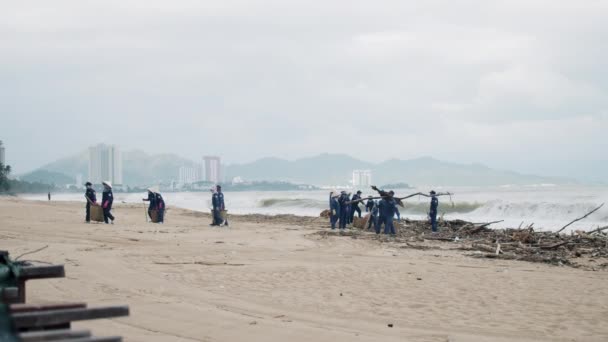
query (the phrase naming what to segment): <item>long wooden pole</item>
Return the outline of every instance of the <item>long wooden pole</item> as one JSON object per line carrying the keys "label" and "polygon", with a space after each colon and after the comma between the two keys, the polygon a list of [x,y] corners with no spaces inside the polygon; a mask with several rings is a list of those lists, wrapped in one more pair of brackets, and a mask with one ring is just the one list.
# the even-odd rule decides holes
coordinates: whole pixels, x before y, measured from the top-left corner
{"label": "long wooden pole", "polygon": [[[420,192],[412,194],[411,194],[404,197],[392,197],[398,200],[402,200],[410,198],[419,195],[426,197],[431,197],[433,196]],[[347,204],[356,203],[354,202],[359,202],[371,199],[375,199],[388,198],[392,196],[378,196],[376,197],[372,197],[362,198],[358,200],[347,202],[345,203]],[[434,196],[443,196],[447,195],[449,196],[453,195],[453,193],[447,192],[445,193],[438,193]]]}
{"label": "long wooden pole", "polygon": [[566,228],[572,224],[583,219],[587,217],[598,210],[603,207],[604,203],[602,203],[602,204],[591,211],[589,212],[585,215],[572,221],[557,231],[556,234],[558,234]]}

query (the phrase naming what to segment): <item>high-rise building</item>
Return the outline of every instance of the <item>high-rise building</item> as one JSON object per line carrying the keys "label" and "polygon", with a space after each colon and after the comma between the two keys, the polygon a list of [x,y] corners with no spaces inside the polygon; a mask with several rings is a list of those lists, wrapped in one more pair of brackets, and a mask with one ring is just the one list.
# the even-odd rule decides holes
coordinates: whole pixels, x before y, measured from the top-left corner
{"label": "high-rise building", "polygon": [[221,179],[221,161],[220,157],[214,156],[203,156],[204,163],[205,181],[215,183],[219,183]]}
{"label": "high-rise building", "polygon": [[76,184],[75,182],[76,187],[80,188],[84,185],[83,182],[83,175],[79,173],[79,174],[76,175]]}
{"label": "high-rise building", "polygon": [[372,174],[370,170],[353,170],[352,175],[352,181],[353,187],[367,187],[371,186],[372,182]]}
{"label": "high-rise building", "polygon": [[194,167],[190,167],[182,166],[179,170],[179,183],[182,184],[190,184],[194,183],[197,179],[196,178],[196,170]]}
{"label": "high-rise building", "polygon": [[122,160],[120,151],[118,147],[113,145],[98,144],[100,145],[89,147],[89,181],[95,184],[100,184],[104,181],[109,181],[114,185],[123,185],[122,174]]}
{"label": "high-rise building", "polygon": [[0,163],[4,165],[6,165],[5,156],[5,148],[2,141],[0,139]]}

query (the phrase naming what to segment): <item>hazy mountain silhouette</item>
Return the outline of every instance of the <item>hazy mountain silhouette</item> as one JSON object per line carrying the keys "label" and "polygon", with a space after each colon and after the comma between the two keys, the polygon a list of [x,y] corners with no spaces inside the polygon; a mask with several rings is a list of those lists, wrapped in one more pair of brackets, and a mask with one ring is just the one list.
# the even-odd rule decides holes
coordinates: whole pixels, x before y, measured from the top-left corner
{"label": "hazy mountain silhouette", "polygon": [[[510,184],[567,183],[574,182],[563,179],[521,174],[515,172],[493,169],[480,164],[462,164],[442,161],[429,157],[425,157],[407,160],[392,159],[379,163],[371,163],[343,154],[321,154],[317,156],[290,161],[278,158],[263,158],[250,163],[226,165],[224,169],[226,182],[237,176],[249,181],[285,181],[296,183],[323,185],[346,185],[351,179],[352,171],[356,169],[368,169],[372,171],[374,184],[381,184],[402,182],[414,185],[445,185],[460,186],[477,185],[484,186]],[[142,151],[123,152],[123,177],[125,184],[133,186],[142,186],[179,179],[179,167],[198,165],[191,160],[172,154],[150,155]],[[77,174],[82,174],[85,181],[88,176],[88,154],[86,151],[72,157],[62,159],[44,166],[22,177],[61,185],[61,181],[75,180]]]}

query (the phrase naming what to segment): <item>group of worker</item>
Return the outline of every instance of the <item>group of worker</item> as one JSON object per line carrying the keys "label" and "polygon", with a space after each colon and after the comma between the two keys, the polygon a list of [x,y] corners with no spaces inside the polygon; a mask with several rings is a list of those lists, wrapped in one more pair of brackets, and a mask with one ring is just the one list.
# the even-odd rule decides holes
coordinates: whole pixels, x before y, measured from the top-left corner
{"label": "group of worker", "polygon": [[101,205],[103,212],[103,219],[106,224],[114,224],[115,218],[111,212],[113,201],[112,185],[109,181],[105,181],[102,183],[104,188],[102,195],[102,199],[101,204],[98,204],[96,194],[91,182],[86,182],[85,186],[86,186],[85,198],[87,199],[86,208],[86,213],[85,222],[90,224],[90,213],[92,205]]}
{"label": "group of worker", "polygon": [[[386,191],[371,187],[380,194],[380,200],[376,201],[372,196],[368,196],[364,210],[370,214],[367,230],[373,226],[376,234],[380,234],[382,225],[384,225],[384,234],[395,235],[394,220],[395,214],[400,221],[399,205],[403,206],[401,199],[395,197],[394,191]],[[362,212],[359,206],[364,200],[361,196],[362,192],[358,190],[352,197],[345,191],[338,192],[334,191],[330,192],[330,221],[332,230],[336,229],[336,224],[340,230],[344,230],[349,225],[353,223],[355,213],[361,218]],[[91,205],[101,205],[103,212],[103,219],[106,224],[114,224],[115,218],[111,212],[113,201],[112,184],[108,181],[102,182],[104,189],[101,204],[97,203],[96,193],[91,182],[87,182],[85,196],[87,200],[85,222],[90,223]],[[228,226],[228,221],[225,215],[225,204],[221,186],[218,185],[211,189],[212,195],[212,212],[213,220],[210,226]],[[148,197],[142,200],[149,202],[148,215],[153,219],[153,211],[157,215],[155,223],[164,223],[165,201],[157,188],[148,188]],[[437,215],[439,202],[435,191],[430,191],[431,201],[429,215],[432,231],[437,233]]]}
{"label": "group of worker", "polygon": [[[101,205],[103,211],[103,219],[105,224],[114,224],[115,218],[111,212],[113,201],[112,184],[108,181],[102,182],[103,188],[102,199],[101,204],[97,204],[97,197],[96,192],[91,182],[85,182],[86,190],[84,195],[87,200],[85,222],[90,224],[91,218],[91,206]],[[143,201],[149,201],[148,214],[152,220],[153,214],[155,210],[157,217],[155,222],[163,224],[164,220],[165,203],[163,198],[159,191],[149,187],[148,192],[148,197],[143,199]]]}
{"label": "group of worker", "polygon": [[[380,234],[382,226],[384,225],[384,234],[391,235],[395,235],[394,219],[396,214],[398,220],[400,220],[400,213],[397,205],[403,206],[403,202],[399,199],[395,198],[395,194],[392,190],[387,192],[373,187],[371,187],[379,193],[380,197],[379,201],[375,200],[372,196],[368,196],[365,206],[365,210],[370,216],[368,222],[367,229],[374,227],[376,234]],[[355,211],[361,219],[361,210],[359,206],[364,200],[361,196],[362,192],[359,190],[351,198],[349,193],[342,191],[339,193],[335,191],[330,192],[330,219],[331,229],[335,230],[337,225],[339,230],[344,230],[349,225],[353,223]],[[437,214],[439,202],[435,191],[430,191],[431,200],[430,209],[428,215],[430,220],[432,232],[437,232]]]}
{"label": "group of worker", "polygon": [[[106,224],[114,224],[115,218],[111,212],[113,201],[112,185],[108,180],[101,183],[104,187],[101,204],[97,204],[97,198],[96,193],[91,182],[86,182],[86,188],[85,197],[87,200],[85,222],[90,224],[91,218],[91,206],[97,205],[101,205],[103,212],[103,219]],[[148,209],[148,215],[153,222],[160,223],[164,223],[164,216],[166,207],[164,199],[158,189],[152,187],[147,189],[148,193],[148,197],[141,200],[149,202]],[[218,185],[211,189],[212,195],[212,212],[213,220],[210,226],[229,226],[227,218],[222,216],[225,211],[225,204],[221,186]]]}

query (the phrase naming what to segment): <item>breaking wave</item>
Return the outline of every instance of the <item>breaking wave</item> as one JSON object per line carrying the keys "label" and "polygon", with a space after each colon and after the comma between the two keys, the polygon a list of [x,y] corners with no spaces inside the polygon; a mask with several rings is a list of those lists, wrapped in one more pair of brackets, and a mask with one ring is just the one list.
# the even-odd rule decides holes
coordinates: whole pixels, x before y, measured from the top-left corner
{"label": "breaking wave", "polygon": [[[574,219],[583,215],[597,207],[599,203],[584,202],[576,203],[535,202],[509,202],[501,200],[494,200],[486,203],[471,213],[478,216],[502,218],[542,219],[555,220],[562,220],[566,221]],[[589,216],[589,221],[608,221],[608,208],[604,207],[598,211]]]}
{"label": "breaking wave", "polygon": [[[447,214],[465,214],[478,217],[484,217],[501,219],[505,218],[520,219],[540,219],[568,221],[583,215],[599,205],[599,203],[586,202],[574,203],[544,202],[533,202],[527,201],[515,202],[500,200],[493,200],[485,202],[450,201],[444,200],[440,202],[439,212]],[[306,198],[269,198],[260,200],[256,203],[258,208],[292,210],[297,213],[299,209],[316,209],[320,211],[328,208],[328,201]],[[405,201],[405,208],[399,208],[402,214],[425,215],[430,210],[428,201],[412,202]],[[608,221],[608,206],[589,216],[589,221]],[[365,201],[360,205],[363,210]]]}
{"label": "breaking wave", "polygon": [[287,208],[291,207],[296,208],[316,208],[320,210],[327,209],[328,205],[328,201],[321,201],[313,199],[306,199],[302,198],[298,199],[282,198],[271,198],[269,199],[263,199],[258,202],[258,207],[263,208]]}
{"label": "breaking wave", "polygon": [[[466,202],[457,202],[453,203],[447,202],[442,202],[439,209],[440,213],[445,213],[449,214],[454,213],[470,213],[484,206],[484,204],[475,202],[474,203]],[[421,214],[426,214],[429,210],[430,204],[425,202],[423,203],[408,203],[406,200],[405,204],[405,208],[398,208],[402,213]]]}
{"label": "breaking wave", "polygon": [[[259,208],[302,208],[323,210],[328,208],[328,201],[323,201],[312,199],[305,199],[301,198],[297,199],[283,198],[270,198],[261,200],[257,203]],[[447,213],[469,213],[483,206],[482,203],[459,202],[452,204],[448,203],[442,204],[441,211]],[[403,213],[424,214],[428,212],[429,208],[429,203],[426,202],[414,203],[405,202],[405,208],[399,208]],[[366,200],[359,206],[363,209]]]}

